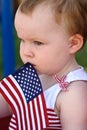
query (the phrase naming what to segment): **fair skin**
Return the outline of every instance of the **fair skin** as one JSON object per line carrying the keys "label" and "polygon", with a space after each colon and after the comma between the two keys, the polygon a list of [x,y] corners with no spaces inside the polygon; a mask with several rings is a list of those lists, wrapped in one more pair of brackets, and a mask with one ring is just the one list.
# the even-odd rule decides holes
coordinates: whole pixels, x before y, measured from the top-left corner
{"label": "fair skin", "polygon": [[[41,7],[39,10],[35,10],[35,13],[34,13],[28,17],[26,14],[22,14],[21,12],[17,12],[16,16],[15,25],[18,36],[21,40],[20,47],[20,54],[21,58],[24,63],[28,62],[32,63],[39,73],[42,74],[53,75],[58,72],[58,76],[59,74],[60,76],[65,73],[78,67],[78,66],[75,60],[74,61],[74,56],[71,54],[70,56],[70,51],[71,42],[69,41],[70,37],[70,35],[66,33],[62,26],[58,26],[54,20],[54,18],[50,11],[47,8],[43,13]],[[42,16],[46,18],[42,20]],[[47,14],[45,13],[48,11],[49,11]],[[65,62],[60,62],[60,61],[64,61]],[[39,13],[40,11],[41,13],[41,14]],[[67,71],[67,72],[64,71],[68,70]],[[24,23],[26,22],[27,24]]]}
{"label": "fair skin", "polygon": [[[50,8],[42,5],[41,5],[36,8],[32,14],[25,14],[21,13],[18,9],[15,19],[15,26],[17,33],[18,37],[21,39],[20,46],[20,54],[21,58],[24,63],[29,62],[33,64],[37,71],[40,75],[44,74],[51,78],[51,80],[55,73],[56,74],[60,77],[69,72],[78,68],[78,65],[74,57],[74,53],[80,49],[82,47],[83,43],[83,39],[79,34],[73,35],[75,36],[70,36],[67,32],[64,25],[63,24],[59,25],[55,22],[53,15],[53,14]],[[61,122],[62,124],[63,130],[86,130],[87,128],[87,117],[84,115],[87,115],[87,111],[86,113],[87,108],[86,104],[87,94],[87,82],[77,81],[75,82],[74,82],[69,85],[68,92],[65,92],[61,91],[59,95],[57,97],[55,105],[55,110],[58,116],[60,115]],[[46,86],[43,86],[43,89],[47,89],[50,85]],[[54,83],[55,82],[51,83],[54,84]]]}

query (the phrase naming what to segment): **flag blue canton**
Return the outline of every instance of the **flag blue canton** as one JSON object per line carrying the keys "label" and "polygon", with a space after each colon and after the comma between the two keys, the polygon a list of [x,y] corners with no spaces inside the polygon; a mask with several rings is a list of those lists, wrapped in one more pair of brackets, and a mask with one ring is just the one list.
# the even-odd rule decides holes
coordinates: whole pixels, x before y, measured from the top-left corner
{"label": "flag blue canton", "polygon": [[35,69],[32,64],[28,63],[27,63],[24,65],[13,74],[12,74],[16,81],[17,81],[23,92],[27,102],[31,101],[32,100],[42,92],[42,86],[38,75]]}

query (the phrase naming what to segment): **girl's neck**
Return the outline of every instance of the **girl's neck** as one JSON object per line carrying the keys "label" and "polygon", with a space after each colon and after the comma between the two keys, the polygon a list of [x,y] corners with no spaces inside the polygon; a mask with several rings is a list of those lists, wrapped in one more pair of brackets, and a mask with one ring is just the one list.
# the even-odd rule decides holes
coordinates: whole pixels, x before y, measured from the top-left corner
{"label": "girl's neck", "polygon": [[[43,90],[45,90],[49,88],[55,84],[56,84],[56,81],[53,74],[53,76],[46,75],[44,74],[39,76],[42,84]],[[76,61],[74,62],[73,62],[67,66],[61,71],[57,73],[56,74],[59,79],[60,79],[65,75],[66,75],[72,71],[73,71],[79,68],[79,66]]]}
{"label": "girl's neck", "polygon": [[59,77],[58,78],[64,77],[62,76],[66,75],[72,71],[73,71],[79,68],[79,67],[78,63],[74,60],[73,61],[67,64],[62,70],[55,74]]}
{"label": "girl's neck", "polygon": [[55,83],[56,85],[56,81],[52,78],[54,77],[50,76],[44,74],[39,76],[42,84],[43,90],[45,90],[54,85]]}

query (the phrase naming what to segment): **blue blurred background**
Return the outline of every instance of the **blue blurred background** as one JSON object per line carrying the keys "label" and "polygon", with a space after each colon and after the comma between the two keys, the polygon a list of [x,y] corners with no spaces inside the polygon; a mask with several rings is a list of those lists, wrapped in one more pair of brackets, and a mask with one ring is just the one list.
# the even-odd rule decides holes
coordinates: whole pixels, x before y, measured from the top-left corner
{"label": "blue blurred background", "polygon": [[16,35],[16,33],[14,27],[14,19],[15,13],[21,0],[20,1],[18,0],[0,0],[0,78],[1,78],[5,77],[11,73],[13,73],[17,66],[20,66],[22,62],[21,61],[19,55],[19,45],[18,43],[19,41]]}

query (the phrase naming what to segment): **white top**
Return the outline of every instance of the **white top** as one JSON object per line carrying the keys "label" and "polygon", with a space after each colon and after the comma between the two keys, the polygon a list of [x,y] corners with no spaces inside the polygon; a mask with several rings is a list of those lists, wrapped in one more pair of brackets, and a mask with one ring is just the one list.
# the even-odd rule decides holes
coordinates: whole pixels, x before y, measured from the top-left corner
{"label": "white top", "polygon": [[[55,104],[57,95],[60,93],[61,89],[60,85],[58,83],[56,84],[44,91],[44,94],[46,102],[47,108],[55,109],[54,108]],[[78,80],[82,80],[87,81],[87,74],[84,70],[83,67],[80,67],[80,68],[69,73],[66,77],[65,82],[69,82],[68,83]]]}

